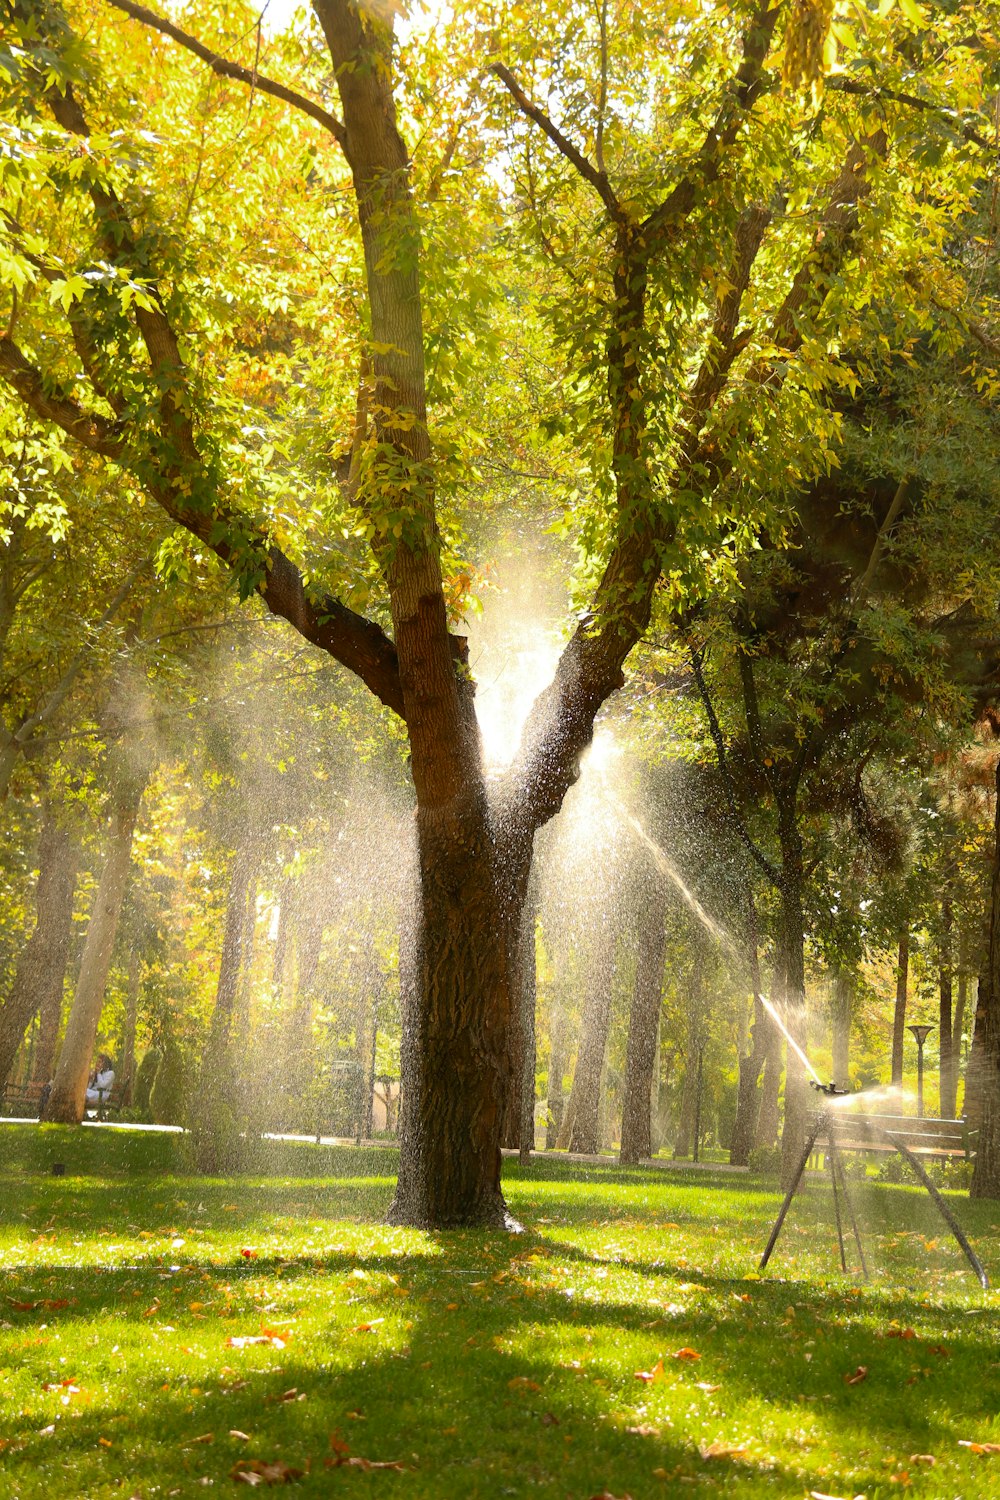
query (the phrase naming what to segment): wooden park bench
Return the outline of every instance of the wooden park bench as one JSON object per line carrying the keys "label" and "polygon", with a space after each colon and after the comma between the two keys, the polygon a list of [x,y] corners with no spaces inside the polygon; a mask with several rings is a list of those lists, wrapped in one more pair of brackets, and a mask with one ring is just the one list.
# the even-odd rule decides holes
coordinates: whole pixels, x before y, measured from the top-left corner
{"label": "wooden park bench", "polygon": [[[967,1120],[857,1113],[834,1110],[827,1111],[827,1129],[830,1139],[839,1151],[858,1151],[868,1153],[891,1153],[901,1148],[919,1157],[973,1160],[978,1132],[970,1129]],[[824,1147],[818,1146],[816,1157],[824,1155]]]}
{"label": "wooden park bench", "polygon": [[19,1084],[8,1083],[4,1086],[0,1110],[5,1117],[37,1118],[43,1084],[30,1082]]}

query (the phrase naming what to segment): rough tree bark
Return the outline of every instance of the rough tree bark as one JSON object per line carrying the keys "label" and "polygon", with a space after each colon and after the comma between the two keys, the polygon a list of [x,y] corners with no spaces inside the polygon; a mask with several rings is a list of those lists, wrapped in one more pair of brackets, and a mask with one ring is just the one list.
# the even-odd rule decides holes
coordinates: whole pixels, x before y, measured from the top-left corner
{"label": "rough tree bark", "polygon": [[942,1118],[955,1118],[957,1083],[953,1045],[952,903],[947,897],[942,903],[942,938],[939,974],[939,1112]]}
{"label": "rough tree bark", "polygon": [[898,1088],[902,1087],[908,984],[909,956],[909,930],[904,928],[898,936],[896,992],[893,1019],[891,1065],[891,1085]]}
{"label": "rough tree bark", "polygon": [[666,933],[667,894],[663,877],[654,872],[639,919],[639,928],[635,978],[629,1018],[620,1151],[620,1162],[632,1165],[652,1154],[651,1124],[652,1093],[657,1052],[658,1024],[662,996]]}
{"label": "rough tree bark", "polygon": [[0,1013],[0,1089],[6,1083],[26,1030],[36,1013],[41,1013],[40,1033],[33,1060],[33,1077],[47,1083],[51,1079],[71,936],[74,897],[79,856],[79,846],[71,831],[62,823],[52,803],[46,805],[38,846],[38,877],[35,892],[36,921],[33,931],[18,956],[11,991]]}
{"label": "rough tree bark", "polygon": [[114,757],[106,859],[92,909],[79,974],[51,1091],[45,1110],[46,1120],[79,1124],[84,1115],[86,1088],[103,1005],[110,963],[129,874],[134,828],[151,767],[128,762],[125,753]]}
{"label": "rough tree bark", "polygon": [[988,944],[977,1009],[977,1033],[982,1039],[976,1080],[979,1103],[979,1133],[970,1195],[975,1198],[1000,1198],[1000,761],[997,762],[994,837],[995,837],[989,912]]}

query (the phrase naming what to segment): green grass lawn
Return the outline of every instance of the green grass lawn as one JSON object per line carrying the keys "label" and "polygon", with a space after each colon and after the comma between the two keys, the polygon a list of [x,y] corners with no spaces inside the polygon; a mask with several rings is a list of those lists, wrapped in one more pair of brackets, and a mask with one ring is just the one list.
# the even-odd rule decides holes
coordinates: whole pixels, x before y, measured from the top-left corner
{"label": "green grass lawn", "polygon": [[[754,1270],[779,1198],[773,1187],[708,1172],[626,1170],[541,1159],[528,1170],[505,1164],[506,1191],[524,1234],[389,1230],[380,1221],[391,1195],[393,1158],[389,1151],[276,1146],[270,1175],[221,1181],[180,1172],[176,1137],[0,1125],[3,1192],[0,1207],[0,1494],[4,1497],[161,1497],[240,1492],[233,1466],[257,1461],[304,1471],[289,1493],[392,1497],[657,1497],[721,1491],[737,1495],[981,1497],[1000,1494],[1000,1455],[961,1445],[1000,1443],[1000,1294],[982,1292],[920,1191],[872,1184],[858,1190],[875,1277],[866,1287],[838,1271],[827,1184],[816,1180],[796,1205],[765,1280]],[[1000,1276],[993,1207],[952,1200],[992,1275]],[[53,1159],[66,1162],[67,1176],[48,1175]]]}

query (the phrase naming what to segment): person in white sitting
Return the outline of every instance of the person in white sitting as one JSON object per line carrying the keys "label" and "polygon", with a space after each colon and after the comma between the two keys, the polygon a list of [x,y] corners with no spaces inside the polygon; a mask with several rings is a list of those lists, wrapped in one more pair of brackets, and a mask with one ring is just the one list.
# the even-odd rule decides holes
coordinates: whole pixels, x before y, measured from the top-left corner
{"label": "person in white sitting", "polygon": [[113,1087],[115,1075],[110,1057],[103,1052],[97,1059],[97,1066],[89,1081],[86,1093],[86,1104],[91,1105],[98,1105],[107,1100]]}

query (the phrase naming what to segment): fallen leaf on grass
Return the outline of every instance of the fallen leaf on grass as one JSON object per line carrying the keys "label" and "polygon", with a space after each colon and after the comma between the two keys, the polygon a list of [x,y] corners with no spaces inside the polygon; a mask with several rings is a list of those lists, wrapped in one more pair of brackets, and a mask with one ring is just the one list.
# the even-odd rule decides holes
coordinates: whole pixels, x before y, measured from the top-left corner
{"label": "fallen leaf on grass", "polygon": [[654,1383],[665,1378],[664,1366],[662,1356],[652,1370],[646,1371],[641,1370],[634,1372],[634,1378],[649,1383]]}
{"label": "fallen leaf on grass", "polygon": [[589,1500],[632,1500],[631,1495],[626,1492],[620,1497],[614,1495],[606,1489],[589,1497]]}
{"label": "fallen leaf on grass", "polygon": [[405,1473],[407,1466],[399,1461],[383,1461],[369,1460],[357,1455],[351,1455],[349,1446],[337,1431],[329,1435],[329,1443],[333,1456],[324,1459],[324,1468],[354,1467],[366,1472],[380,1470],[389,1470]]}
{"label": "fallen leaf on grass", "polygon": [[6,1301],[15,1311],[24,1312],[34,1311],[38,1307],[38,1303],[34,1301],[21,1301],[10,1297],[6,1297]]}
{"label": "fallen leaf on grass", "polygon": [[185,1446],[200,1444],[209,1444],[214,1442],[214,1433],[206,1433],[189,1440]]}
{"label": "fallen leaf on grass", "polygon": [[265,1461],[257,1459],[246,1460],[241,1458],[231,1469],[230,1476],[234,1481],[244,1483],[252,1486],[288,1483],[303,1476],[303,1470],[289,1465],[281,1461]]}
{"label": "fallen leaf on grass", "polygon": [[148,1318],[154,1315],[160,1308],[160,1303],[159,1299],[155,1299],[151,1306],[141,1315],[145,1318]]}
{"label": "fallen leaf on grass", "polygon": [[695,1388],[707,1393],[714,1393],[721,1389],[720,1385],[707,1382],[697,1382]]}
{"label": "fallen leaf on grass", "polygon": [[909,1326],[905,1328],[891,1328],[886,1332],[885,1337],[890,1338],[898,1338],[904,1340],[911,1340],[916,1337],[915,1330]]}
{"label": "fallen leaf on grass", "polygon": [[232,1438],[242,1441],[250,1441],[250,1435],[238,1429],[230,1429],[228,1435]]}
{"label": "fallen leaf on grass", "polygon": [[100,1446],[110,1449],[113,1445],[112,1441],[100,1435],[98,1442]]}
{"label": "fallen leaf on grass", "polygon": [[381,1317],[356,1325],[351,1332],[358,1333],[373,1333],[385,1320]]}
{"label": "fallen leaf on grass", "polygon": [[537,1392],[541,1390],[540,1384],[524,1376],[516,1376],[508,1381],[508,1389],[513,1390],[522,1390],[526,1391]]}
{"label": "fallen leaf on grass", "polygon": [[687,1361],[694,1361],[702,1359],[700,1353],[692,1348],[686,1346],[674,1352],[672,1356],[675,1359]]}
{"label": "fallen leaf on grass", "polygon": [[982,1455],[1000,1453],[1000,1443],[986,1442],[980,1442],[968,1440],[959,1440],[959,1446],[967,1448],[970,1452]]}
{"label": "fallen leaf on grass", "polygon": [[270,1395],[264,1398],[264,1404],[278,1404],[306,1400],[306,1392],[299,1392],[297,1388],[292,1388],[278,1395]]}
{"label": "fallen leaf on grass", "polygon": [[257,1250],[248,1248],[241,1248],[240,1252],[240,1256],[248,1260],[258,1258],[258,1254]]}
{"label": "fallen leaf on grass", "polygon": [[930,1454],[911,1454],[909,1460],[910,1463],[923,1465],[929,1467],[935,1466],[937,1461],[936,1457]]}
{"label": "fallen leaf on grass", "polygon": [[730,1459],[742,1456],[746,1451],[746,1444],[732,1444],[722,1440],[717,1440],[707,1444],[699,1444],[699,1451],[703,1460],[722,1459]]}
{"label": "fallen leaf on grass", "polygon": [[655,1437],[659,1435],[659,1429],[655,1426],[648,1424],[637,1424],[625,1428],[626,1434],[644,1437]]}
{"label": "fallen leaf on grass", "polygon": [[51,1424],[39,1430],[39,1435],[54,1435],[56,1429],[54,1424]]}
{"label": "fallen leaf on grass", "polygon": [[845,1384],[853,1386],[863,1382],[867,1377],[869,1368],[860,1364],[852,1374],[844,1374],[843,1379]]}

